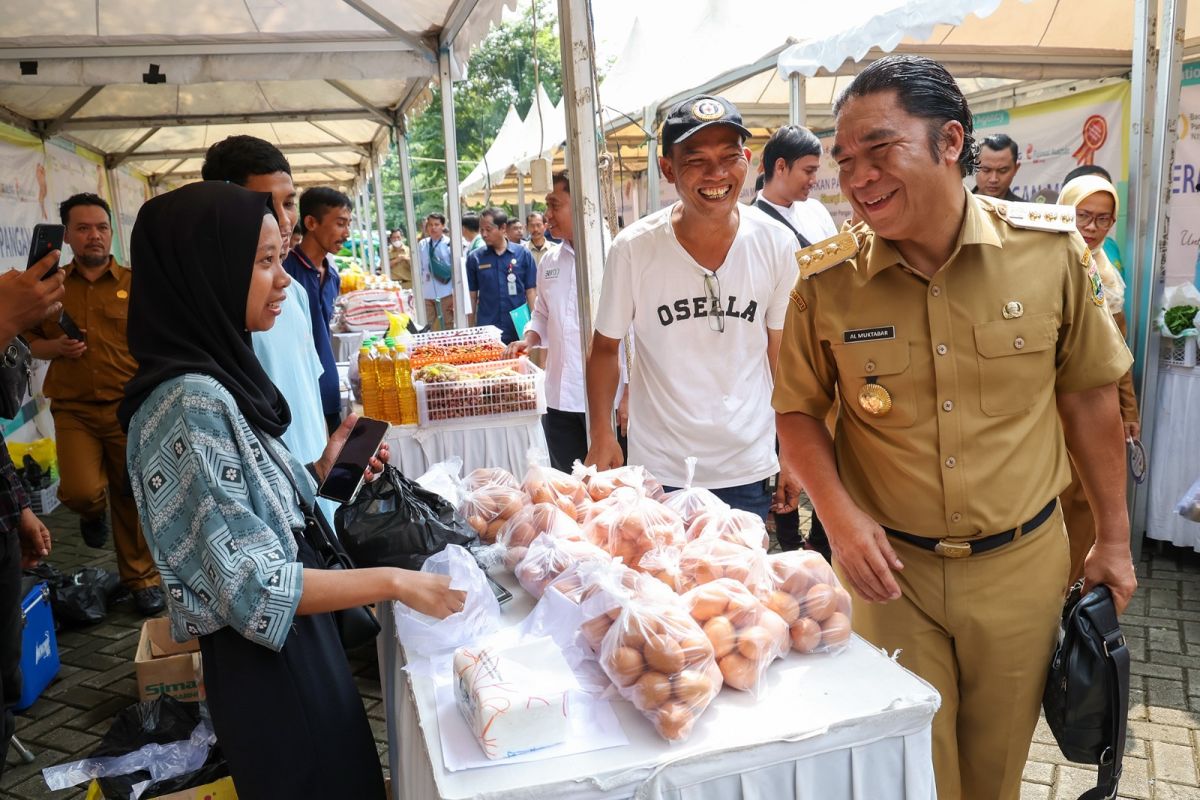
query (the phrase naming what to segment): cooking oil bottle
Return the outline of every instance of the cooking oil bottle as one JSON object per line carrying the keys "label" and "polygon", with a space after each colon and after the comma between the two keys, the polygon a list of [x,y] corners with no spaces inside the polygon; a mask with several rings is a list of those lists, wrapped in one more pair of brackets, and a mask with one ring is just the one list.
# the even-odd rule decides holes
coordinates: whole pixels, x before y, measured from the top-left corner
{"label": "cooking oil bottle", "polygon": [[375,353],[370,343],[365,341],[360,348],[358,363],[363,411],[364,416],[376,419],[380,419],[380,388]]}
{"label": "cooking oil bottle", "polygon": [[418,424],[419,419],[416,394],[412,379],[411,363],[405,347],[402,343],[396,343],[396,348],[393,352],[394,365],[399,402],[400,424],[407,425],[413,425]]}
{"label": "cooking oil bottle", "polygon": [[388,343],[385,339],[376,343],[377,370],[379,377],[382,419],[392,423],[398,423],[400,416],[398,389],[396,382],[394,363]]}

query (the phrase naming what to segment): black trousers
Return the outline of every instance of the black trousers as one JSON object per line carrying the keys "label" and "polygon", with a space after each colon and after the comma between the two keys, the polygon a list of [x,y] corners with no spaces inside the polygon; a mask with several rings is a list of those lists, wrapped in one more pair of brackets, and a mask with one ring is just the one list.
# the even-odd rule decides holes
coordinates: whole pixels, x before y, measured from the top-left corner
{"label": "black trousers", "polygon": [[547,407],[546,413],[542,418],[542,425],[547,441],[551,465],[555,469],[570,473],[575,460],[583,461],[588,449],[586,416],[584,412],[569,412]]}
{"label": "black trousers", "polygon": [[2,722],[0,722],[0,776],[3,775],[9,743],[15,729],[15,721],[8,706],[18,701],[21,695],[22,683],[20,668],[22,626],[20,613],[21,557],[18,534],[14,531],[0,531],[0,706],[3,710]]}

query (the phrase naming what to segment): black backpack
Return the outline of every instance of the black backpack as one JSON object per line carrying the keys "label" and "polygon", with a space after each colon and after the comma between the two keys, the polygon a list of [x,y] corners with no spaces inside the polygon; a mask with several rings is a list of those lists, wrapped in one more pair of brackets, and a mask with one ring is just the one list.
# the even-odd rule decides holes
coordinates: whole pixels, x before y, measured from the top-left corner
{"label": "black backpack", "polygon": [[1102,800],[1116,797],[1121,774],[1129,696],[1130,655],[1120,628],[1109,588],[1100,584],[1083,597],[1081,581],[1071,588],[1064,608],[1058,643],[1051,662],[1043,697],[1043,708],[1047,722],[1064,756],[1073,762],[1098,765],[1098,786],[1082,794],[1079,800]]}

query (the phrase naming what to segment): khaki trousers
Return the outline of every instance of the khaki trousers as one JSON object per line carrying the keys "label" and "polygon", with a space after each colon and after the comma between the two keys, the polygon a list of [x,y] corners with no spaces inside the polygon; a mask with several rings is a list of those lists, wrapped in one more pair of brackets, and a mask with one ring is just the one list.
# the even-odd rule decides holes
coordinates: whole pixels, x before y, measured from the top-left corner
{"label": "khaki trousers", "polygon": [[933,722],[934,767],[939,800],[1019,800],[1021,779],[1039,712],[1044,683],[1067,588],[1068,548],[1061,512],[1057,509],[1040,528],[990,552],[953,560],[893,538],[889,540],[905,568],[895,574],[903,593],[901,599],[884,604],[869,604],[854,595],[852,617],[854,631],[890,653],[899,649],[899,662],[934,686],[943,700]]}
{"label": "khaki trousers", "polygon": [[86,519],[96,519],[103,516],[107,507],[111,508],[113,540],[121,582],[132,590],[159,584],[158,571],[140,528],[135,500],[130,489],[126,458],[126,434],[122,431],[116,415],[118,403],[87,403],[52,401],[51,410],[55,425],[60,477],[59,497],[63,504]]}

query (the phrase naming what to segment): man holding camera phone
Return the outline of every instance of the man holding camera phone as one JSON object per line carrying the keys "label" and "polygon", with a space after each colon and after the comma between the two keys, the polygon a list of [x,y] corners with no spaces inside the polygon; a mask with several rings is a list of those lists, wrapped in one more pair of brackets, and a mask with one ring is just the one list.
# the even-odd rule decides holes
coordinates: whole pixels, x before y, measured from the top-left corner
{"label": "man holding camera phone", "polygon": [[145,617],[160,613],[165,606],[158,573],[139,526],[135,502],[129,486],[126,464],[126,437],[117,421],[116,408],[137,368],[126,339],[131,273],[111,256],[111,213],[106,202],[95,194],[81,193],[68,198],[59,208],[65,230],[64,239],[75,256],[61,271],[64,276],[64,309],[85,338],[74,338],[57,322],[44,321],[24,333],[34,357],[51,361],[44,388],[54,418],[61,485],[58,493],[64,505],[81,515],[80,528],[84,541],[93,548],[104,547],[108,534],[107,509],[111,506],[113,538],[121,581],[132,591],[137,608]]}

